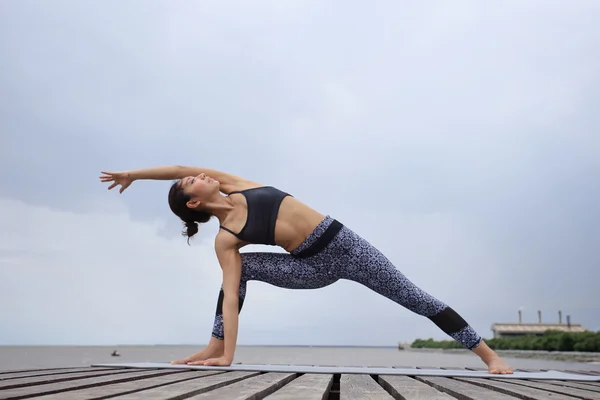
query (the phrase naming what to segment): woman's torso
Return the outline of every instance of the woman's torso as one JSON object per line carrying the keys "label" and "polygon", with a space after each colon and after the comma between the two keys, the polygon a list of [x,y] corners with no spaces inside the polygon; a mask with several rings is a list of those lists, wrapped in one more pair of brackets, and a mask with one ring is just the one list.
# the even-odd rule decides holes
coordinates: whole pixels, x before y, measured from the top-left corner
{"label": "woman's torso", "polygon": [[[249,244],[268,244],[253,241],[249,232],[258,229],[269,229],[274,225],[274,244],[291,251],[300,245],[325,217],[325,216],[293,197],[274,188],[261,186],[247,188],[229,195],[234,204],[234,208],[220,225],[232,233],[239,235],[240,247]],[[256,198],[257,193],[251,193],[251,191],[262,190],[266,192],[270,188],[270,192],[265,195],[265,202],[272,208],[258,209],[260,198]],[[257,213],[274,213],[273,219],[270,223],[263,220],[261,215]],[[281,199],[273,198],[272,196],[284,197]]]}

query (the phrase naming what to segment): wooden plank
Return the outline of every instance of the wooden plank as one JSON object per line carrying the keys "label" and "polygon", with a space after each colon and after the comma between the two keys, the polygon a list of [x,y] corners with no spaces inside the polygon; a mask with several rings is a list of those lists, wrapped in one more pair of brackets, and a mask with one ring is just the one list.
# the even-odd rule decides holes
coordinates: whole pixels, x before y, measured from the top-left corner
{"label": "wooden plank", "polygon": [[598,388],[600,388],[600,382],[578,382],[578,383],[583,385],[590,386]]}
{"label": "wooden plank", "polygon": [[[600,393],[591,391],[574,388],[566,388],[550,384],[545,383],[535,382],[524,380],[519,380],[514,382],[515,384],[522,385],[527,387],[534,388],[542,390],[549,392],[557,393],[580,398],[584,399],[595,400],[600,400]],[[502,379],[493,379],[493,381],[496,381],[508,383],[512,380]]]}
{"label": "wooden plank", "polygon": [[56,375],[50,375],[27,377],[18,378],[0,381],[0,390],[25,386],[39,385],[64,381],[88,378],[96,376],[113,375],[121,374],[128,371],[124,369],[113,369],[111,370],[106,370],[82,372],[60,374]]}
{"label": "wooden plank", "polygon": [[557,381],[551,380],[531,380],[531,382],[547,383],[550,384],[559,386],[576,388],[580,389],[593,391],[596,392],[600,392],[600,386],[589,385],[588,383],[584,382],[575,382],[565,381],[555,380]]}
{"label": "wooden plank", "polygon": [[364,374],[342,374],[340,381],[340,400],[393,400],[393,397],[373,379],[370,375]]}
{"label": "wooden plank", "polygon": [[305,374],[265,398],[267,400],[326,400],[333,383],[333,375],[329,374]]}
{"label": "wooden plank", "polygon": [[0,370],[0,375],[9,373],[26,372],[45,371],[49,371],[63,369],[67,370],[70,369],[77,369],[80,367],[58,367],[56,368],[34,368],[22,369],[4,370]]}
{"label": "wooden plank", "polygon": [[188,398],[195,395],[211,391],[240,381],[260,374],[256,372],[233,371],[186,381],[147,390],[140,391],[122,396],[116,398],[119,400],[156,400],[179,399]]}
{"label": "wooden plank", "polygon": [[510,381],[511,383],[502,382],[490,379],[474,378],[455,378],[455,380],[469,383],[513,396],[530,400],[574,400],[574,397],[559,394],[515,384],[516,381]]}
{"label": "wooden plank", "polygon": [[455,398],[415,379],[405,376],[384,376],[380,375],[378,381],[386,391],[396,398],[407,400],[442,400],[455,399]]}
{"label": "wooden plank", "polygon": [[[565,372],[577,373],[585,375],[600,376],[600,372],[589,371],[575,370],[565,370]],[[588,381],[590,382],[585,382],[585,384],[596,386],[600,387],[600,382],[596,382]]]}
{"label": "wooden plank", "polygon": [[84,372],[90,373],[98,371],[107,371],[114,370],[114,368],[92,368],[87,367],[83,368],[73,368],[63,369],[49,370],[27,371],[8,373],[0,375],[0,382],[6,380],[19,378],[34,377],[63,374],[67,373]]}
{"label": "wooden plank", "polygon": [[41,369],[3,369],[5,370],[0,370],[0,376],[1,374],[12,373],[21,372],[36,371]]}
{"label": "wooden plank", "polygon": [[105,375],[82,379],[56,382],[45,384],[12,388],[0,391],[0,399],[19,399],[42,395],[44,395],[85,388],[102,385],[106,385],[133,380],[155,377],[168,374],[177,373],[181,372],[177,370],[163,371],[154,370],[148,371],[141,371],[129,370],[128,372],[117,374]]}
{"label": "wooden plank", "polygon": [[94,387],[48,395],[34,398],[37,400],[87,400],[103,398],[111,396],[122,396],[172,384],[209,376],[224,374],[224,371],[186,371],[181,373],[164,375],[151,378]]}
{"label": "wooden plank", "polygon": [[[440,391],[460,399],[469,400],[481,399],[490,400],[514,400],[514,397],[496,391],[490,388],[481,387],[470,384],[464,381],[460,381],[453,378],[441,377],[417,377],[417,379],[431,386]],[[478,378],[484,380],[487,378]]]}
{"label": "wooden plank", "polygon": [[286,384],[294,379],[298,375],[295,373],[279,373],[269,372],[246,379],[236,383],[189,398],[191,400],[203,399],[220,400],[249,400],[262,399],[267,395],[273,393]]}

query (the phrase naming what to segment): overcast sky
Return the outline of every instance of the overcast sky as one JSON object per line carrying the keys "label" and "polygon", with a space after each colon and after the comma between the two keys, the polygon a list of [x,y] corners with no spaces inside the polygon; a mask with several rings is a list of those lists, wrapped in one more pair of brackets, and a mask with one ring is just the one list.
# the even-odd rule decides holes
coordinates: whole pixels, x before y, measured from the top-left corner
{"label": "overcast sky", "polygon": [[[218,227],[215,221],[205,225],[189,247],[180,233],[181,225],[166,204],[169,182],[135,182],[122,196],[98,181],[99,171],[186,164],[225,170],[287,191],[322,212],[337,218],[375,245],[419,286],[453,307],[485,337],[491,337],[491,323],[516,321],[520,306],[526,322],[537,322],[537,309],[542,310],[544,322],[556,322],[559,309],[589,329],[600,330],[600,112],[599,1],[406,2],[308,1],[104,1],[100,2],[3,0],[0,15],[0,344],[203,344],[209,339],[222,274],[211,246]],[[420,338],[448,339],[433,323],[352,282],[340,282],[320,290],[290,291],[251,281],[240,321],[239,344],[314,344],[391,345]],[[249,246],[243,251],[279,251],[269,246]]]}

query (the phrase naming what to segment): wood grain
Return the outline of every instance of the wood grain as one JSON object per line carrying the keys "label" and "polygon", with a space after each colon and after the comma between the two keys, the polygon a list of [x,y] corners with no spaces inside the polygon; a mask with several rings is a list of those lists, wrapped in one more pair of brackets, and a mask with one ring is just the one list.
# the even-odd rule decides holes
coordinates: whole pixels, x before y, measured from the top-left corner
{"label": "wood grain", "polygon": [[340,381],[340,400],[393,400],[393,397],[369,375],[363,374],[342,374]]}
{"label": "wood grain", "polygon": [[456,380],[470,383],[506,394],[514,397],[525,398],[531,400],[574,400],[575,397],[554,393],[543,390],[522,386],[517,384],[512,379],[510,383],[484,379],[470,378],[456,378]]}
{"label": "wood grain", "polygon": [[101,385],[106,385],[138,379],[141,379],[166,375],[164,371],[134,371],[126,371],[119,374],[96,376],[89,378],[56,382],[31,386],[21,386],[4,390],[0,390],[0,399],[18,399],[67,391],[86,388]]}
{"label": "wood grain", "polygon": [[262,399],[267,395],[273,393],[291,381],[298,375],[294,373],[273,373],[269,372],[255,376],[227,386],[189,398],[192,400],[208,399],[213,400],[249,400]]}
{"label": "wood grain", "polygon": [[223,372],[215,371],[187,371],[176,374],[172,374],[152,377],[151,379],[142,379],[108,385],[98,386],[48,395],[34,398],[37,400],[87,400],[103,398],[110,396],[118,396],[119,399],[128,394],[143,393],[150,389],[167,386],[176,383],[219,374],[223,374]]}
{"label": "wood grain", "polygon": [[446,400],[455,399],[455,398],[413,378],[405,376],[379,376],[379,383],[390,393],[397,398],[401,398],[407,400]]}
{"label": "wood grain", "polygon": [[327,400],[333,381],[333,375],[329,374],[304,374],[304,375],[292,381],[274,393],[264,398],[267,400]]}
{"label": "wood grain", "polygon": [[203,377],[147,390],[141,391],[118,397],[117,400],[159,400],[187,398],[207,392],[214,393],[217,389],[228,386],[249,378],[259,375],[259,372],[253,372],[233,371],[211,376]]}
{"label": "wood grain", "polygon": [[505,400],[514,399],[514,397],[501,393],[495,391],[488,388],[478,386],[450,378],[444,377],[417,377],[417,379],[432,386],[438,390],[449,394],[460,399],[469,400],[481,399],[490,400]]}

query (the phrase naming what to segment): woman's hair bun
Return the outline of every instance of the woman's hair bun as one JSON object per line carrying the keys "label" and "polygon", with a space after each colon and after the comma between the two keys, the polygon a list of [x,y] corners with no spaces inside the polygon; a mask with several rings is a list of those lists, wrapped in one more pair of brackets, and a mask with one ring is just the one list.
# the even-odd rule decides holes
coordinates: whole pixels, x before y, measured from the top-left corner
{"label": "woman's hair bun", "polygon": [[189,236],[187,237],[190,238],[196,234],[197,232],[198,234],[198,224],[194,221],[185,221],[185,225],[187,229],[184,233],[185,236]]}

